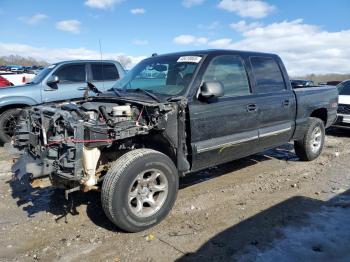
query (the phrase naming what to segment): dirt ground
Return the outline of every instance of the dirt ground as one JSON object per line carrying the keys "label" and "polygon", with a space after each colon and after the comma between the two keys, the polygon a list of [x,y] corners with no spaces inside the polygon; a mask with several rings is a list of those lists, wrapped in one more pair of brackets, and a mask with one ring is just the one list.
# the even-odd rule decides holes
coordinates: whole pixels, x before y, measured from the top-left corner
{"label": "dirt ground", "polygon": [[7,261],[204,261],[350,261],[350,131],[333,130],[328,132],[325,148],[320,158],[312,162],[300,162],[294,153],[292,145],[288,145],[247,158],[203,171],[181,179],[181,186],[175,206],[170,214],[162,223],[144,232],[131,234],[121,232],[109,222],[102,210],[99,192],[74,193],[72,202],[65,202],[63,191],[50,189],[33,190],[24,182],[13,181],[10,170],[11,160],[7,149],[0,149],[0,261]]}

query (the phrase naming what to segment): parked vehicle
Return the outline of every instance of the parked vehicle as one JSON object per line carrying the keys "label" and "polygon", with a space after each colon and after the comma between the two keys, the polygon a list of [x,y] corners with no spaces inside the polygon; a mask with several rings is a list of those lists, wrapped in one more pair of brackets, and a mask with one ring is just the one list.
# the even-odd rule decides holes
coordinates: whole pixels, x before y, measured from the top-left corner
{"label": "parked vehicle", "polygon": [[1,74],[2,77],[5,78],[14,85],[16,86],[19,85],[23,85],[31,81],[35,76],[34,74],[24,73],[20,74],[9,72],[7,73]]}
{"label": "parked vehicle", "polygon": [[332,86],[336,86],[342,82],[343,81],[329,81],[327,82],[326,83],[326,84]]}
{"label": "parked vehicle", "polygon": [[338,117],[335,125],[333,126],[345,128],[350,128],[350,79],[344,81],[337,85],[337,86],[339,93],[339,94]]}
{"label": "parked vehicle", "polygon": [[290,80],[292,87],[293,88],[299,88],[310,87],[315,86],[314,82],[311,80]]}
{"label": "parked vehicle", "polygon": [[23,67],[24,71],[25,72],[27,72],[25,73],[29,72],[29,70],[33,67],[29,66],[25,66]]}
{"label": "parked vehicle", "polygon": [[32,73],[37,75],[40,71],[44,69],[43,67],[35,66],[32,67],[27,70],[29,71],[27,72]]}
{"label": "parked vehicle", "polygon": [[116,80],[124,76],[124,71],[120,63],[113,61],[77,60],[57,63],[49,66],[43,70],[30,82],[24,85],[0,89],[0,141],[4,143],[9,142],[13,134],[18,115],[22,108],[43,103],[50,102],[65,101],[73,99],[82,98],[86,89],[86,82],[89,81],[93,83],[101,90],[105,91],[111,88],[114,84]]}
{"label": "parked vehicle", "polygon": [[13,65],[6,65],[5,67],[5,71],[11,71],[11,69]]}
{"label": "parked vehicle", "polygon": [[0,75],[0,88],[11,86],[14,85],[10,82],[5,78]]}
{"label": "parked vehicle", "polygon": [[12,66],[10,70],[11,72],[16,73],[23,73],[25,71],[25,67],[21,66],[19,66],[15,65],[17,66]]}
{"label": "parked vehicle", "polygon": [[[320,155],[324,144],[325,128],[334,123],[336,116],[338,93],[335,87],[322,87],[292,90],[284,64],[278,55],[224,50],[208,50],[177,53],[150,57],[137,65],[108,92],[74,102],[39,106],[24,111],[19,121],[15,142],[16,147],[26,152],[12,168],[18,178],[27,173],[31,173],[33,185],[41,186],[46,179],[54,186],[66,189],[66,195],[77,190],[101,189],[102,206],[108,218],[121,229],[132,232],[143,230],[156,224],[166,217],[173,205],[177,196],[179,176],[240,158],[293,141],[296,153],[302,161],[311,161]],[[90,85],[90,89],[98,93],[97,89]]]}

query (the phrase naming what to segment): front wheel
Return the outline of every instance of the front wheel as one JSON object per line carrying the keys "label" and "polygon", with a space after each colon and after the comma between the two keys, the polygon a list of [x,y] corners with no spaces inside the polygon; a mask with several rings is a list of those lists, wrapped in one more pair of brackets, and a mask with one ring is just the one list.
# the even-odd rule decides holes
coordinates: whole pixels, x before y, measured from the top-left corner
{"label": "front wheel", "polygon": [[12,137],[14,134],[16,125],[22,109],[18,108],[12,108],[14,109],[9,109],[3,112],[0,116],[0,142],[5,143],[3,144],[10,142]]}
{"label": "front wheel", "polygon": [[303,161],[311,161],[317,158],[321,154],[323,147],[325,139],[325,129],[323,121],[321,119],[310,117],[308,120],[307,129],[303,139],[294,142],[295,151],[298,157]]}
{"label": "front wheel", "polygon": [[124,230],[130,232],[136,232],[144,230],[155,225],[165,218],[173,206],[176,199],[178,188],[178,175],[175,165],[169,157],[157,151],[149,149],[136,149],[125,154],[115,161],[105,177],[102,186],[101,198],[103,209],[107,216],[115,225]]}

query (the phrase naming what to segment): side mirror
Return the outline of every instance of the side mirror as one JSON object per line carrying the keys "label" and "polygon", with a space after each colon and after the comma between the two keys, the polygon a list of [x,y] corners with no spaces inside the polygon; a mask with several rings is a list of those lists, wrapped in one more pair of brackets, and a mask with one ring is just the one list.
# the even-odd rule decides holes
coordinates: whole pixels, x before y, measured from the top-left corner
{"label": "side mirror", "polygon": [[206,99],[220,97],[224,95],[224,88],[221,82],[217,81],[207,81],[209,82],[204,82],[202,86],[201,85],[200,96]]}
{"label": "side mirror", "polygon": [[47,85],[51,87],[52,88],[57,89],[57,85],[59,82],[59,77],[57,76],[52,75],[52,77],[51,75],[47,81]]}

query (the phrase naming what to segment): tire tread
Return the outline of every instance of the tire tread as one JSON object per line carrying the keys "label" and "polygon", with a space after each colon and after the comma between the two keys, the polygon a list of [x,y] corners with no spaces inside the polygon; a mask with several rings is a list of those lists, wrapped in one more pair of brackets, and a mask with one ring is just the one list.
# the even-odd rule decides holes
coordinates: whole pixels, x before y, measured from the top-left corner
{"label": "tire tread", "polygon": [[161,154],[168,158],[167,156],[155,150],[146,148],[136,149],[128,152],[123,155],[115,161],[113,163],[107,174],[105,176],[102,186],[101,199],[102,207],[107,217],[115,224],[126,231],[133,232],[139,231],[138,229],[124,225],[120,219],[118,214],[113,210],[112,202],[111,200],[116,189],[118,181],[124,173],[125,170],[135,161],[148,155],[156,154],[158,156]]}
{"label": "tire tread", "polygon": [[[303,161],[311,161],[318,157],[322,151],[323,143],[320,150],[317,154],[313,154],[308,147],[308,142],[310,138],[312,131],[317,124],[321,124],[320,125],[323,130],[323,135],[325,134],[323,121],[319,118],[309,117],[308,120],[307,129],[303,138],[304,139],[294,141],[294,147],[296,155]],[[324,137],[323,137],[323,141],[324,141]]]}

